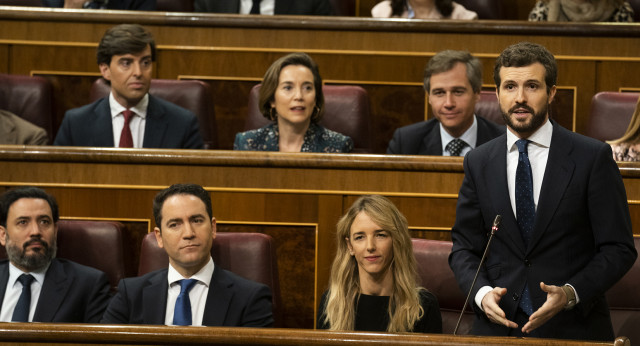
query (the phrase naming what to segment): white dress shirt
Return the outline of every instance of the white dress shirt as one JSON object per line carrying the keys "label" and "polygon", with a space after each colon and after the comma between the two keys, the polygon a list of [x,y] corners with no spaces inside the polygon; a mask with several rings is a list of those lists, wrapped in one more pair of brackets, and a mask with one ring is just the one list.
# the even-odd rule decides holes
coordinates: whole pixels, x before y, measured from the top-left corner
{"label": "white dress shirt", "polygon": [[165,316],[165,325],[173,325],[173,321],[175,305],[177,298],[180,293],[181,287],[178,281],[184,279],[198,279],[197,283],[192,288],[189,292],[189,297],[191,306],[192,318],[192,326],[202,326],[203,317],[211,279],[214,271],[214,262],[210,256],[209,262],[199,271],[189,278],[184,278],[170,263],[168,270],[168,281],[169,285],[167,299],[167,306]]}
{"label": "white dress shirt", "polygon": [[[130,109],[135,115],[130,119],[130,129],[132,134],[133,144],[133,148],[142,148],[143,146],[147,112],[149,99],[149,94],[147,93],[138,104]],[[112,124],[114,140],[114,146],[118,147],[120,142],[120,138],[124,124],[124,116],[122,113],[126,108],[116,101],[111,91],[109,98],[110,109],[112,118]]]}
{"label": "white dress shirt", "polygon": [[[16,305],[22,292],[22,284],[17,280],[24,272],[19,269],[9,262],[9,276],[0,313],[0,322],[10,322]],[[31,274],[35,279],[31,284],[31,298],[28,321],[31,322],[33,318],[44,281],[45,276],[49,266],[48,264],[45,268],[37,271],[26,273],[27,274]]]}
{"label": "white dress shirt", "polygon": [[[275,4],[275,0],[262,0],[260,4],[260,14],[269,15],[274,15]],[[253,0],[241,0],[240,5],[240,14],[249,14],[253,5]],[[308,1],[306,0],[296,0],[299,1]]]}
{"label": "white dress shirt", "polygon": [[[460,156],[464,157],[467,153],[476,147],[477,141],[477,128],[478,128],[476,116],[474,114],[472,125],[458,138],[462,140],[468,144],[468,145],[463,148],[460,153]],[[445,149],[447,144],[456,137],[451,136],[445,129],[441,122],[440,125],[439,123],[442,148],[442,156],[451,156],[451,153]]]}

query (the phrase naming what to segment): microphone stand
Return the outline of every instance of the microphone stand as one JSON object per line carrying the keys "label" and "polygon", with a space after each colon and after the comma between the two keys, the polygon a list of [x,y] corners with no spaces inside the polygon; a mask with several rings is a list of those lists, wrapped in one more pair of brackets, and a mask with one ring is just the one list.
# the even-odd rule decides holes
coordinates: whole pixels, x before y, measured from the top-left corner
{"label": "microphone stand", "polygon": [[481,268],[488,252],[492,239],[500,224],[502,216],[497,214],[494,220],[489,239],[485,248],[484,252],[477,270],[468,293],[464,304],[458,320],[455,328],[453,334],[456,335],[469,300]]}

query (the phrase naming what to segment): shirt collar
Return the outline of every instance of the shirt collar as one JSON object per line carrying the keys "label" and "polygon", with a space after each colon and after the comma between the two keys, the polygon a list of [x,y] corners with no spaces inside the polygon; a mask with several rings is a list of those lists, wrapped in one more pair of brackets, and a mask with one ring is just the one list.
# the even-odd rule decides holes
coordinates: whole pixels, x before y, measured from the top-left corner
{"label": "shirt collar", "polygon": [[[210,283],[212,275],[214,271],[214,262],[210,256],[207,264],[196,273],[187,279],[196,279],[204,284],[208,287]],[[170,286],[180,280],[185,279],[171,264],[169,264],[168,273],[168,282]]]}
{"label": "shirt collar", "polygon": [[29,272],[24,272],[20,269],[16,267],[13,263],[9,262],[9,279],[8,283],[13,286],[19,277],[23,274],[31,274],[34,278],[41,286],[43,285],[45,276],[47,271],[50,266],[50,262],[43,268],[35,271]]}
{"label": "shirt collar", "polygon": [[[475,149],[477,142],[477,128],[478,128],[476,116],[474,114],[473,119],[473,123],[460,137],[456,137],[467,143],[471,149]],[[452,140],[456,138],[452,136],[447,132],[441,122],[440,124],[440,130],[442,150],[444,152],[446,145]]]}
{"label": "shirt collar", "polygon": [[[550,144],[553,130],[553,126],[549,120],[547,119],[543,125],[539,128],[530,136],[526,139],[540,146],[548,148],[550,147]],[[520,138],[513,133],[507,128],[507,147],[508,151],[518,150],[515,144],[515,142],[520,139]]]}
{"label": "shirt collar", "polygon": [[[143,97],[138,104],[129,109],[137,115],[144,119],[146,117],[149,100],[149,95],[147,92]],[[110,92],[109,99],[110,109],[112,118],[114,118],[122,113],[126,108],[116,101],[115,97],[113,96],[113,92]]]}

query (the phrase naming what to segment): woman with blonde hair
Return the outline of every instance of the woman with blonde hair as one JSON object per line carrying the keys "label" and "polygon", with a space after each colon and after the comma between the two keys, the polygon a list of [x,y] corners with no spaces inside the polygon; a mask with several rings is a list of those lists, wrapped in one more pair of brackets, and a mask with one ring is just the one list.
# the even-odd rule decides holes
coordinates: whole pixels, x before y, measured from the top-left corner
{"label": "woman with blonde hair", "polygon": [[387,198],[377,195],[361,196],[350,208],[337,224],[337,253],[332,266],[328,292],[323,293],[316,326],[321,329],[341,330],[382,331],[394,333],[407,332],[442,333],[442,322],[437,298],[417,283],[416,261],[413,253],[407,220]]}
{"label": "woman with blonde hair", "polygon": [[626,132],[620,138],[610,141],[606,141],[612,146],[613,156],[616,161],[640,161],[640,99],[639,97],[635,109]]}

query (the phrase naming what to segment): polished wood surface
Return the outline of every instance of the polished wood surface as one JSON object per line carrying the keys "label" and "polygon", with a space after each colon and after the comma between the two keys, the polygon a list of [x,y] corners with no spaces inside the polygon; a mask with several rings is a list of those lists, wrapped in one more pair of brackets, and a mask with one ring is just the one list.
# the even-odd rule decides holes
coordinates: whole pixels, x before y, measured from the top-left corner
{"label": "polished wood surface", "polygon": [[261,79],[268,66],[280,56],[293,51],[306,51],[318,62],[324,81],[333,84],[357,84],[365,88],[370,94],[375,153],[384,153],[389,140],[397,127],[423,120],[428,117],[422,86],[423,69],[429,58],[442,49],[467,50],[479,57],[484,65],[483,85],[493,87],[492,71],[495,58],[508,45],[525,39],[543,44],[556,56],[559,67],[558,87],[565,92],[555,116],[562,125],[579,133],[586,130],[591,98],[596,92],[640,88],[640,79],[635,72],[640,66],[640,24],[531,23],[524,21],[440,21],[331,17],[222,15],[218,14],[74,10],[0,7],[0,72],[44,76],[52,80],[56,98],[55,123],[59,124],[66,109],[89,103],[87,87],[99,75],[95,60],[95,47],[106,29],[118,23],[133,22],[145,25],[154,35],[158,44],[158,59],[154,73],[155,78],[178,79],[201,79],[211,83],[219,128],[220,148],[231,149],[235,133],[243,130],[248,90]]}
{"label": "polished wood surface", "polygon": [[[57,197],[62,218],[121,220],[137,226],[130,235],[131,242],[138,244],[141,234],[154,228],[151,202],[155,194],[166,186],[180,182],[192,182],[202,185],[210,192],[213,202],[213,212],[221,232],[263,232],[273,236],[276,244],[287,327],[313,328],[319,297],[326,288],[335,249],[335,224],[357,197],[364,194],[381,194],[390,198],[407,218],[413,237],[448,240],[455,217],[457,194],[463,178],[462,157],[403,156],[254,152],[188,150],[161,150],[19,146],[0,146],[0,191],[13,186],[30,185],[41,186]],[[626,187],[635,234],[640,236],[640,163],[620,163],[619,167]]]}
{"label": "polished wood surface", "polygon": [[620,337],[610,342],[595,342],[509,337],[485,337],[406,333],[400,334],[361,332],[338,332],[314,330],[205,327],[93,325],[30,323],[2,323],[0,327],[0,345],[31,345],[54,344],[75,345],[98,344],[139,345],[271,345],[275,346],[286,345],[350,345],[408,345],[524,345],[547,346],[609,345],[622,346],[630,345],[628,338]]}

